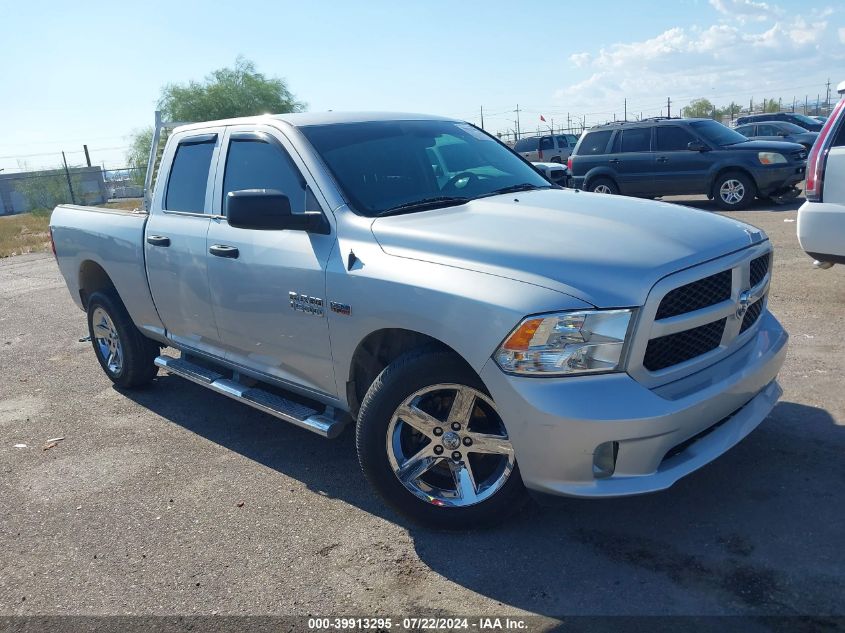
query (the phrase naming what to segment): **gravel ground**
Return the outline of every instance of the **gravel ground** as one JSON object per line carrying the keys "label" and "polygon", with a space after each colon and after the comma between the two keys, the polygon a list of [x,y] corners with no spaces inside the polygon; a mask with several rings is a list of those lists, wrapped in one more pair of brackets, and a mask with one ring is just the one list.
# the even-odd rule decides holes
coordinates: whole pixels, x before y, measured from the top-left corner
{"label": "gravel ground", "polygon": [[[97,364],[85,336],[84,315],[74,307],[50,255],[26,255],[0,261],[0,505],[0,614],[489,614],[845,614],[842,487],[845,482],[845,382],[845,266],[816,272],[794,238],[797,202],[783,207],[760,207],[733,215],[765,229],[777,247],[770,306],[791,333],[791,347],[781,377],[785,396],[764,425],[726,455],[661,494],[617,500],[565,500],[555,509],[531,507],[502,527],[469,534],[436,533],[410,525],[382,506],[369,490],[357,466],[351,432],[330,442],[208,392],[182,379],[161,375],[152,389],[124,394],[113,389]],[[705,200],[681,201],[711,210]],[[47,450],[47,439],[64,437]]]}

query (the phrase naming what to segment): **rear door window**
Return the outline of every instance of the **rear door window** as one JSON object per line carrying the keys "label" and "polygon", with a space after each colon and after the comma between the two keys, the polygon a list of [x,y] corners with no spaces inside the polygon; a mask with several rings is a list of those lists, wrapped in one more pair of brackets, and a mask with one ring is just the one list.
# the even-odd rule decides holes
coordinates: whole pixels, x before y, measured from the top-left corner
{"label": "rear door window", "polygon": [[549,136],[540,138],[540,151],[550,150],[554,150],[554,143],[552,137]]}
{"label": "rear door window", "polygon": [[[678,126],[659,126],[656,131],[656,151],[677,151],[688,150],[688,143],[698,140],[693,135],[683,128]],[[751,126],[746,126],[750,129]]]}
{"label": "rear door window", "polygon": [[216,134],[210,137],[204,135],[200,141],[187,139],[179,143],[170,171],[164,206],[165,210],[198,213],[203,213],[205,208],[205,201],[212,156],[216,141]]}
{"label": "rear door window", "polygon": [[646,152],[650,151],[651,135],[651,128],[632,128],[622,130],[621,135],[620,151],[624,153],[641,152]]}
{"label": "rear door window", "polygon": [[608,143],[612,134],[612,130],[601,130],[603,131],[589,132],[583,137],[577,152],[580,155],[598,155],[606,153]]}
{"label": "rear door window", "polygon": [[776,136],[780,133],[780,129],[776,126],[771,124],[758,124],[757,128],[758,130],[758,136]]}

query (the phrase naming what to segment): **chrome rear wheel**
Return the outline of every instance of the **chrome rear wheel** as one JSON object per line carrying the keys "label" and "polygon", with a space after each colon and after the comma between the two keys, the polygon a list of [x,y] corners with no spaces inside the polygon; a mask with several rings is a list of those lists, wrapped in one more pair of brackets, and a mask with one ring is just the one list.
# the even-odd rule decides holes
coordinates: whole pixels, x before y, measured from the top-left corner
{"label": "chrome rear wheel", "polygon": [[98,306],[94,310],[92,316],[92,327],[95,345],[108,371],[115,375],[120,374],[124,360],[123,349],[119,334],[110,315],[103,308]]}

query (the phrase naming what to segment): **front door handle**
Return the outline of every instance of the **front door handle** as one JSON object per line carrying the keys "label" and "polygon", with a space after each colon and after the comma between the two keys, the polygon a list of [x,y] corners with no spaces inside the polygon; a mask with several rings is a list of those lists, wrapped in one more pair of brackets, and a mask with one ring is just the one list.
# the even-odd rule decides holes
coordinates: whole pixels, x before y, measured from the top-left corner
{"label": "front door handle", "polygon": [[621,162],[620,159],[613,158],[608,160],[608,162],[612,164],[617,164]]}
{"label": "front door handle", "polygon": [[147,238],[147,243],[154,246],[169,247],[171,243],[170,238],[165,236],[155,235],[148,235]]}
{"label": "front door handle", "polygon": [[668,157],[663,156],[657,158],[656,161],[660,163],[666,163],[669,161]]}
{"label": "front door handle", "polygon": [[232,258],[234,259],[239,257],[239,249],[236,247],[227,245],[215,244],[209,248],[209,253],[217,257]]}

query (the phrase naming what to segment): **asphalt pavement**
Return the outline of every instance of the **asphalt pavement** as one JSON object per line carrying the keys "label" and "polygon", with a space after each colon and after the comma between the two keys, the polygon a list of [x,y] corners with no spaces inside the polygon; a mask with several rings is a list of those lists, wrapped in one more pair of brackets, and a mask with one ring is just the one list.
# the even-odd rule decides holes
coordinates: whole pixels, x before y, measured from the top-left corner
{"label": "asphalt pavement", "polygon": [[[530,507],[498,528],[466,533],[438,533],[414,526],[384,507],[367,486],[356,463],[352,432],[330,442],[177,378],[161,374],[152,388],[133,392],[116,391],[100,369],[88,342],[84,315],[74,306],[50,254],[20,256],[0,261],[0,615],[57,614],[542,614],[658,614],[845,615],[845,504],[841,503],[845,474],[845,266],[816,271],[796,244],[796,202],[781,207],[761,205],[732,215],[765,229],[776,247],[770,307],[791,333],[789,354],[780,378],[785,394],[767,421],[729,453],[660,494],[615,500],[565,500],[555,508]],[[712,204],[698,199],[672,200],[711,210]]]}

